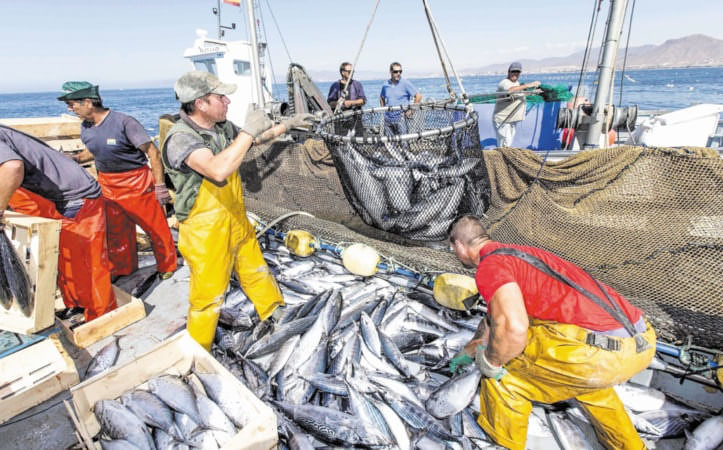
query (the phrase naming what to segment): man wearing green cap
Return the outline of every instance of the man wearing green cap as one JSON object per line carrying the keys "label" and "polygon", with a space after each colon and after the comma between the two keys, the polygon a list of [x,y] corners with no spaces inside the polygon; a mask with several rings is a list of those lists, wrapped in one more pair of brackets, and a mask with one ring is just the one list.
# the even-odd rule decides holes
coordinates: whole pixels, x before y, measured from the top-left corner
{"label": "man wearing green cap", "polygon": [[128,275],[138,268],[136,245],[135,223],[142,227],[150,237],[157,265],[157,269],[163,278],[170,276],[178,267],[175,246],[161,205],[169,202],[170,196],[164,182],[160,153],[140,123],[132,117],[104,107],[97,86],[84,81],[70,81],[63,85],[64,94],[57,99],[66,103],[69,110],[84,120],[81,126],[81,138],[87,149],[74,158],[80,163],[94,158],[100,185],[105,198],[109,200],[107,211],[109,253],[113,275]]}
{"label": "man wearing green cap", "polygon": [[266,320],[277,307],[284,304],[280,290],[263,258],[253,227],[247,219],[239,168],[250,147],[280,135],[294,127],[309,127],[313,118],[311,114],[295,115],[275,125],[263,110],[258,110],[248,113],[242,130],[225,118],[230,101],[227,96],[236,90],[236,85],[223,83],[210,73],[193,70],[180,77],[173,88],[181,104],[180,118],[169,131],[162,147],[163,162],[176,188],[175,211],[180,224],[178,247],[190,269],[188,327],[189,334],[209,351],[211,347],[221,307],[231,274],[234,269],[245,293],[253,303],[260,318]]}

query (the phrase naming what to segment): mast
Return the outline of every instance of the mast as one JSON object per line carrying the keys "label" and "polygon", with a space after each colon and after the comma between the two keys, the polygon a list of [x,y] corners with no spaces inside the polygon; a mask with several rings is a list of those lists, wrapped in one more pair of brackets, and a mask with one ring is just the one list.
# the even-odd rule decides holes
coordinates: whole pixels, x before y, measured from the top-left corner
{"label": "mast", "polygon": [[599,72],[598,84],[595,96],[593,108],[590,121],[583,148],[595,148],[599,147],[600,137],[604,124],[607,123],[606,114],[612,114],[612,111],[606,111],[606,103],[610,93],[611,80],[614,75],[615,60],[624,19],[627,4],[627,0],[611,0],[610,10],[601,63],[598,68]]}
{"label": "mast", "polygon": [[218,39],[222,38],[224,33],[222,29],[221,22],[221,0],[217,0],[217,15],[216,13],[217,19],[217,27]]}
{"label": "mast", "polygon": [[252,71],[254,75],[254,82],[258,100],[257,103],[260,108],[264,108],[265,104],[260,70],[258,38],[257,39],[255,14],[253,0],[246,0],[247,12],[249,24],[249,30],[251,42],[251,55]]}

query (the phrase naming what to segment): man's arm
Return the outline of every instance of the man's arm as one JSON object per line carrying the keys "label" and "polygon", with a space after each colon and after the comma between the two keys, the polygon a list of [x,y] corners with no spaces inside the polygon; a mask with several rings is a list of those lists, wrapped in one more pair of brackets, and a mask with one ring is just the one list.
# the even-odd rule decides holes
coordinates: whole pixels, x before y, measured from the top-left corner
{"label": "man's arm", "polygon": [[160,152],[157,147],[150,141],[146,143],[139,146],[139,149],[144,152],[147,156],[149,160],[155,184],[164,184],[164,171],[162,162]]}
{"label": "man's arm", "polygon": [[21,185],[24,178],[24,163],[20,160],[9,160],[0,164],[0,217],[7,208],[12,195]]}
{"label": "man's arm", "polygon": [[497,289],[491,299],[488,307],[490,323],[489,340],[485,354],[489,363],[499,366],[503,365],[523,352],[527,344],[527,333],[529,326],[529,320],[520,288],[516,282],[510,282]]}
{"label": "man's arm", "polygon": [[535,88],[540,86],[542,84],[538,81],[534,81],[529,83],[518,85],[520,86],[513,86],[507,89],[509,93],[522,91],[529,88]]}
{"label": "man's arm", "polygon": [[[242,130],[229,146],[214,156],[212,152],[209,148],[202,148],[194,151],[186,158],[185,163],[192,169],[207,178],[217,183],[221,183],[239,168],[247,152],[254,142],[252,136]],[[255,143],[262,143],[281,135],[287,131],[286,126],[281,123],[270,128],[262,133],[256,138]]]}
{"label": "man's arm", "polygon": [[94,160],[94,157],[92,153],[86,148],[85,148],[80,152],[78,153],[73,155],[72,158],[74,160],[78,163],[80,164]]}
{"label": "man's arm", "polygon": [[380,106],[386,106],[386,103],[384,97],[380,96]]}
{"label": "man's arm", "polygon": [[422,99],[422,95],[418,92],[416,92],[414,98],[414,103],[420,103]]}

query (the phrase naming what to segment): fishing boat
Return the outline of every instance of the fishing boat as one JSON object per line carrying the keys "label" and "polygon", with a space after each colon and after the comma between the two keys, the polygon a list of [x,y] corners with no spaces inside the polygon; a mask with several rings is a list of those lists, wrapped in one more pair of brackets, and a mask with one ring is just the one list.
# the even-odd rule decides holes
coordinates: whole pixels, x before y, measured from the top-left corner
{"label": "fishing boat", "polygon": [[[372,110],[328,118],[319,136],[310,136],[302,143],[287,142],[252,148],[241,170],[245,184],[247,207],[259,227],[260,239],[268,261],[281,281],[290,306],[300,308],[311,296],[325,309],[313,310],[320,317],[332,310],[331,294],[312,291],[337,276],[347,283],[376,284],[380,290],[392,286],[417,301],[382,296],[365,315],[376,320],[374,312],[383,299],[388,311],[392,304],[405,302],[420,317],[441,327],[461,327],[479,314],[479,309],[457,315],[431,302],[434,277],[439,272],[467,273],[448,252],[369,224],[360,218],[359,206],[350,201],[351,177],[338,170],[344,159],[327,148],[336,145],[343,151],[358,151],[360,145],[368,145],[369,151],[381,148],[406,158],[414,151],[414,140],[382,139],[383,127],[379,126],[388,110]],[[672,160],[672,165],[679,164],[680,154],[667,150],[652,154],[628,150],[616,173],[626,177],[630,166],[634,175],[645,178],[644,183],[617,184],[620,180],[613,176],[598,183],[598,191],[610,185],[618,203],[603,211],[595,210],[596,203],[586,204],[594,210],[572,216],[573,222],[591,226],[583,231],[601,230],[619,240],[615,242],[568,227],[563,215],[575,206],[564,197],[556,209],[544,202],[575,186],[577,179],[562,180],[556,189],[540,190],[541,185],[554,185],[554,179],[544,171],[553,163],[540,155],[517,153],[511,156],[494,150],[481,162],[476,162],[459,178],[475,176],[486,169],[498,179],[504,170],[517,175],[513,199],[502,209],[489,192],[509,185],[479,185],[476,194],[487,199],[481,211],[494,219],[500,240],[542,245],[564,254],[571,248],[576,249],[577,262],[586,264],[607,280],[637,269],[631,297],[648,312],[664,319],[662,329],[673,337],[659,343],[656,364],[632,379],[634,387],[621,393],[628,403],[641,403],[635,407],[666,412],[662,405],[680,401],[688,412],[657,419],[646,442],[651,448],[683,448],[686,439],[681,430],[701,422],[702,418],[719,414],[723,401],[720,385],[720,347],[709,343],[720,339],[720,311],[709,314],[701,321],[691,320],[696,305],[681,301],[685,323],[673,324],[679,316],[668,310],[670,303],[655,303],[660,297],[647,297],[641,293],[658,290],[661,283],[668,287],[682,285],[681,274],[697,261],[689,258],[688,247],[645,248],[649,257],[674,255],[661,266],[644,266],[645,261],[622,261],[619,267],[609,262],[611,257],[622,258],[610,248],[632,246],[645,247],[649,242],[665,239],[665,233],[645,236],[653,231],[622,202],[627,197],[656,199],[650,185],[665,191],[674,180],[659,165],[644,167],[653,161]],[[239,85],[228,118],[241,124],[249,107],[264,107],[271,115],[282,115],[281,106],[274,106],[270,73],[261,55],[266,46],[253,37],[247,41],[226,41],[201,32],[184,55],[195,69],[212,71],[224,80]],[[141,296],[151,310],[147,318],[127,328],[117,365],[127,364],[155,341],[163,341],[185,325],[188,267],[183,267],[168,280],[152,282]],[[74,444],[73,429],[61,405],[51,401],[27,412],[0,430],[0,437],[7,437],[13,448],[64,448]],[[351,242],[363,243],[378,250],[382,262],[371,265],[378,275],[363,279],[342,270],[341,250]],[[436,134],[445,138],[460,135],[479,137],[478,121],[470,121],[465,108],[433,105],[413,113],[428,118],[435,114],[445,117],[449,126],[462,121],[464,126]],[[708,240],[722,238],[719,219],[696,211],[687,213],[687,235],[696,237],[697,251],[709,251]],[[556,442],[552,426],[559,413],[536,408],[532,421],[537,428],[535,434],[528,438],[528,448],[547,449],[566,448]],[[356,118],[368,122],[372,136],[340,136],[334,121]],[[298,257],[290,254],[295,229],[307,231],[311,237],[305,242],[315,242],[316,251],[312,257]],[[237,285],[230,288],[226,306],[237,314],[244,312],[255,330],[258,325]],[[218,358],[233,367],[222,347],[231,342],[250,350],[250,337],[239,343],[229,327],[221,327],[216,349]],[[136,289],[155,270],[151,262],[143,262],[140,271],[118,282],[129,291]],[[254,371],[250,366],[235,373],[263,397],[264,385],[243,370]],[[701,296],[710,295],[710,268],[698,267],[698,282],[703,281]],[[591,440],[589,425],[565,406],[563,420],[575,420]],[[80,365],[86,365],[89,358],[107,344],[107,339],[88,349],[89,354],[76,355]],[[254,2],[247,0],[251,35],[255,35],[258,22],[253,19]],[[591,150],[602,159],[618,159],[614,149]],[[703,324],[692,342],[681,340],[692,326]],[[702,171],[686,171],[681,176],[698,181],[704,176]],[[360,319],[358,334],[373,333],[365,319]],[[440,347],[436,363],[450,356],[446,347]],[[468,139],[457,139],[459,146],[479,149]],[[390,417],[384,403],[376,400],[385,418]],[[667,117],[662,127],[682,123]],[[453,325],[438,322],[438,317],[453,318]],[[564,156],[582,157],[586,152],[565,152]],[[536,235],[550,235],[548,241],[534,241]],[[316,98],[312,87],[306,84],[308,98]],[[599,138],[592,137],[587,145],[599,146]],[[578,198],[594,196],[595,192],[577,193]],[[426,327],[416,334],[440,332]],[[697,345],[706,333],[710,340],[703,345]],[[368,353],[365,359],[385,366]],[[671,432],[665,438],[656,439],[656,433]],[[437,163],[437,170],[451,169],[442,163]],[[584,166],[588,173],[595,173],[595,166]],[[403,201],[397,200],[393,207],[401,209]],[[592,254],[593,260],[584,259],[582,253]],[[417,436],[420,447],[425,443],[422,436]],[[712,163],[710,170],[719,170],[720,166]],[[643,284],[649,278],[655,278],[655,283]],[[645,411],[634,410],[636,417]],[[720,264],[713,259],[713,268]],[[357,171],[356,178],[365,176]]]}

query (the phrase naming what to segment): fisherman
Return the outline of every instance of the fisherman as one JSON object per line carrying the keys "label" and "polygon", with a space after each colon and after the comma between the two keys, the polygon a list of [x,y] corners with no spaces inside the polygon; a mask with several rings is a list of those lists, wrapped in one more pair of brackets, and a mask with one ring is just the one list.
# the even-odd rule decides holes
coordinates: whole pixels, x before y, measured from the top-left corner
{"label": "fisherman", "polygon": [[[381,90],[380,97],[380,106],[408,106],[412,101],[416,104],[421,102],[422,96],[412,84],[412,83],[402,78],[402,68],[401,64],[397,62],[390,63],[390,79],[386,81]],[[385,134],[389,135],[404,134],[408,132],[407,120],[411,115],[413,111],[407,110],[402,118],[402,111],[387,111],[385,114]]]}
{"label": "fisherman", "polygon": [[348,62],[342,62],[339,69],[341,78],[330,86],[329,92],[327,97],[327,101],[332,109],[336,109],[337,104],[340,97],[348,83],[349,86],[347,96],[343,99],[342,109],[360,109],[367,101],[362,84],[359,81],[351,79],[352,64]]}
{"label": "fisherman", "polygon": [[491,240],[480,220],[473,216],[463,216],[453,223],[449,237],[451,249],[464,265],[477,268],[476,284],[488,307],[488,316],[481,323],[473,339],[452,362],[450,369],[455,372],[460,366],[476,362],[482,373],[479,425],[500,445],[513,449],[524,449],[532,402],[553,403],[575,398],[590,417],[598,438],[609,449],[643,449],[644,445],[612,386],[622,383],[649,365],[655,353],[656,345],[655,332],[644,318],[642,312],[611,288],[597,281],[576,265],[539,248],[500,243]]}
{"label": "fisherman", "polygon": [[113,276],[128,275],[138,269],[136,242],[136,223],[150,236],[159,276],[163,279],[170,277],[177,267],[177,256],[174,242],[166,218],[163,206],[171,200],[165,182],[160,153],[141,124],[132,117],[105,107],[99,94],[98,86],[84,81],[68,81],[62,87],[64,94],[57,99],[66,103],[68,110],[83,119],[81,127],[81,139],[86,148],[73,158],[79,163],[94,160],[102,193],[107,200],[107,218],[109,254]]}
{"label": "fisherman", "polygon": [[497,93],[505,93],[505,95],[498,94],[494,110],[493,122],[496,133],[498,148],[511,147],[515,136],[517,124],[525,119],[526,111],[526,98],[524,94],[510,95],[506,95],[509,94],[519,92],[529,88],[535,88],[539,87],[541,83],[536,81],[520,85],[519,79],[522,69],[522,64],[516,61],[509,65],[507,77],[500,81],[497,88]]}
{"label": "fisherman", "polygon": [[180,224],[178,248],[190,268],[190,285],[187,329],[193,338],[210,350],[224,297],[233,268],[245,293],[253,303],[261,320],[267,319],[277,307],[284,304],[280,290],[263,258],[253,227],[247,219],[239,168],[246,153],[253,144],[267,141],[284,133],[293,127],[309,127],[314,116],[310,114],[297,114],[275,125],[262,110],[250,112],[242,129],[225,119],[230,101],[226,96],[236,91],[236,85],[223,83],[210,73],[191,70],[176,81],[174,88],[177,98],[181,103],[180,118],[169,131],[162,148],[163,162],[176,188],[175,211]]}
{"label": "fisherman", "polygon": [[[366,98],[362,84],[359,81],[351,79],[352,64],[348,62],[342,62],[339,69],[341,78],[330,86],[327,101],[332,109],[336,111],[339,98],[344,92],[348,84],[348,90],[341,106],[341,110],[347,110],[351,109],[358,110],[366,103]],[[337,125],[336,134],[346,135],[349,129],[354,128],[356,136],[362,136],[364,130],[362,121],[360,115],[356,115],[347,120],[341,120],[334,123]]]}
{"label": "fisherman", "polygon": [[101,195],[101,188],[89,173],[72,160],[36,138],[14,129],[0,125],[0,220],[8,205],[15,211],[23,214],[61,220],[58,260],[58,285],[66,308],[83,308],[86,322],[102,315],[116,308],[116,301],[111,284],[110,265],[107,254],[105,201]]}

